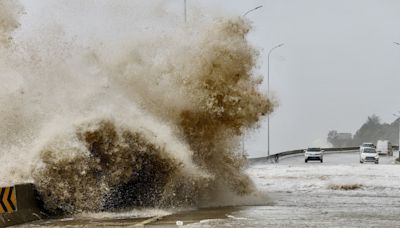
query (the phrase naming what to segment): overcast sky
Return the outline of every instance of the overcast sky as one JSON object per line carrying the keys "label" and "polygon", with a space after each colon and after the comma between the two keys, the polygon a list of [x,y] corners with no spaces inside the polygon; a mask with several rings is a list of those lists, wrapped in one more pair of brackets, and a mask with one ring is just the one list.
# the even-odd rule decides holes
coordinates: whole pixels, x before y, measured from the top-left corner
{"label": "overcast sky", "polygon": [[[292,0],[252,1],[218,1],[218,7],[238,13],[259,5],[265,6],[247,16],[254,21],[255,29],[249,38],[253,43],[264,50],[262,71],[266,72],[267,53],[270,48],[280,43],[285,43],[285,46],[274,51],[271,60],[270,86],[281,104],[273,115],[271,121],[271,151],[276,152],[318,144],[325,139],[329,130],[335,129],[341,132],[355,132],[366,120],[368,115],[377,114],[386,122],[394,121],[393,113],[400,109],[400,46],[394,46],[393,41],[400,41],[400,0]],[[266,123],[263,128],[249,139],[246,147],[255,155],[261,155],[266,144]],[[214,1],[201,1],[204,6],[215,4]]]}
{"label": "overcast sky", "polygon": [[[204,17],[213,17],[217,15],[239,15],[261,4],[264,7],[247,15],[254,24],[254,29],[248,38],[254,46],[261,50],[261,67],[258,71],[266,75],[267,57],[268,49],[280,43],[286,44],[273,52],[271,60],[270,85],[280,105],[271,118],[271,149],[272,153],[305,147],[323,142],[329,130],[354,133],[370,115],[377,114],[385,122],[392,122],[394,118],[392,114],[400,109],[400,47],[393,44],[394,40],[400,42],[400,1],[396,0],[272,0],[268,1],[246,0],[188,0],[188,22]],[[105,2],[103,1],[64,1],[63,6],[58,7],[59,1],[39,1],[23,0],[28,15],[25,16],[25,27],[33,26],[40,20],[56,20],[64,9],[73,11],[74,7],[77,12],[66,14],[78,28],[90,12],[80,12],[77,6]],[[144,24],[151,20],[151,15],[146,15],[144,8],[152,8],[156,11],[165,8],[166,13],[175,14],[176,18],[181,17],[183,10],[183,0],[171,0],[167,1],[131,1],[130,13],[140,15]],[[265,155],[267,146],[266,133],[266,126],[263,122],[261,129],[247,136],[246,148],[252,156]],[[102,30],[104,25],[100,23],[95,29]],[[116,24],[121,21],[107,21]],[[267,89],[264,83],[263,90]],[[69,3],[72,7],[68,8]]]}

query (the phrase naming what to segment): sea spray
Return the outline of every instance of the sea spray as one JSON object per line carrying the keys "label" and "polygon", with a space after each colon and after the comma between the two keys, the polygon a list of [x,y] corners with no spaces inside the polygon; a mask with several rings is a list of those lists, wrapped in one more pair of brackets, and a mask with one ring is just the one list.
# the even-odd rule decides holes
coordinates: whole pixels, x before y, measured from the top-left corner
{"label": "sea spray", "polygon": [[22,14],[23,10],[22,6],[15,1],[9,0],[1,0],[0,3],[0,47],[3,46],[8,46],[9,44],[12,40],[12,35],[11,33],[20,26],[19,22],[18,20],[20,15]]}
{"label": "sea spray", "polygon": [[[57,135],[48,143],[41,148],[41,161],[33,172],[34,178],[47,208],[53,211],[75,212],[80,211],[96,211],[111,208],[118,208],[132,206],[161,206],[164,201],[172,197],[178,205],[183,195],[193,194],[193,192],[183,192],[178,196],[174,195],[173,189],[168,190],[167,185],[181,182],[183,177],[186,181],[194,178],[207,180],[207,174],[203,173],[185,156],[190,153],[189,149],[178,142],[174,142],[173,136],[164,136],[169,133],[165,126],[160,126],[156,129],[150,127],[155,124],[146,125],[146,120],[136,119],[141,120],[141,124],[124,122],[119,124],[111,117],[103,117],[101,118],[91,118],[76,125],[68,131],[64,131],[62,135]],[[157,137],[154,132],[160,133],[165,135]],[[186,153],[179,156],[182,152]]]}
{"label": "sea spray", "polygon": [[173,33],[141,38],[139,34],[123,41],[124,45],[118,48],[114,45],[93,46],[85,48],[75,42],[71,42],[53,34],[46,37],[50,42],[42,41],[30,46],[8,43],[8,50],[13,49],[14,53],[0,63],[4,72],[13,72],[9,74],[0,73],[3,80],[8,82],[15,78],[21,80],[7,93],[2,94],[1,121],[11,134],[1,134],[1,141],[10,142],[2,148],[1,160],[10,161],[10,166],[4,168],[1,173],[6,181],[7,171],[14,170],[11,178],[21,181],[34,181],[47,209],[54,212],[77,213],[75,212],[109,210],[139,206],[157,207],[196,206],[217,205],[222,193],[239,196],[248,196],[256,191],[250,179],[243,171],[244,159],[238,152],[238,139],[245,129],[257,127],[261,117],[273,111],[273,103],[257,91],[261,80],[253,76],[257,53],[245,39],[250,29],[249,22],[241,18],[224,18],[201,23],[186,29],[178,29]]}

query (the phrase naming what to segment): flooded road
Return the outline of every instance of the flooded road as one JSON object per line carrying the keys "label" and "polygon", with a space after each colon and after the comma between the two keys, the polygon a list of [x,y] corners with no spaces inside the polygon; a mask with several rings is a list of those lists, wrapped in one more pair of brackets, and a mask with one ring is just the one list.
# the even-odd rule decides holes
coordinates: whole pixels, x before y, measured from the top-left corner
{"label": "flooded road", "polygon": [[301,156],[284,159],[278,164],[262,164],[250,167],[247,171],[261,191],[268,194],[273,204],[268,206],[247,206],[177,211],[149,210],[127,212],[123,214],[100,213],[56,220],[41,221],[30,224],[29,227],[133,227],[137,226],[156,227],[176,227],[180,225],[187,227],[400,227],[400,166],[392,164],[393,158],[381,157],[381,164],[358,164],[358,153],[353,154],[332,154],[327,156],[322,164],[317,162],[305,164]]}

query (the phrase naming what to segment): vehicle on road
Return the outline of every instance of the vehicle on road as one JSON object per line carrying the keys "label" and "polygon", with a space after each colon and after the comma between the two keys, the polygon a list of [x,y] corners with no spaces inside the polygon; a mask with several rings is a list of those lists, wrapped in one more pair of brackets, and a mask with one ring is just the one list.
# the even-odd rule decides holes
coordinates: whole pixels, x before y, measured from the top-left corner
{"label": "vehicle on road", "polygon": [[392,156],[393,154],[393,150],[391,142],[387,140],[379,140],[377,141],[377,145],[376,147],[377,153],[381,154],[386,155]]}
{"label": "vehicle on road", "polygon": [[306,163],[310,160],[319,160],[322,164],[323,160],[323,153],[324,151],[320,148],[309,148],[305,150],[304,151],[305,159],[305,163]]}
{"label": "vehicle on road", "polygon": [[376,164],[380,163],[379,162],[379,155],[376,150],[377,149],[373,148],[369,147],[371,148],[364,148],[360,153],[360,163],[369,162],[374,162]]}
{"label": "vehicle on road", "polygon": [[362,153],[362,151],[366,148],[374,148],[375,149],[376,148],[374,144],[369,142],[367,142],[363,143],[360,147],[360,153]]}

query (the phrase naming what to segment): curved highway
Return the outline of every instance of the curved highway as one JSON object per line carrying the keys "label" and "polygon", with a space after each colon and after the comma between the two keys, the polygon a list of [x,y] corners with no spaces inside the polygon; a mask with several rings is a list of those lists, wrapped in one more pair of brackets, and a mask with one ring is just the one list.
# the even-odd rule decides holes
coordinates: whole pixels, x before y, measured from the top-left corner
{"label": "curved highway", "polygon": [[[324,154],[323,165],[352,165],[359,164],[359,154],[358,150],[353,152],[344,152],[330,153],[326,153]],[[309,165],[322,164],[318,161],[310,161],[307,163],[304,162],[304,156],[302,155],[294,155],[290,157],[282,157],[279,159],[279,163],[282,164],[294,164],[298,165],[302,164]],[[382,164],[391,164],[394,162],[395,156],[392,156],[380,155],[380,159],[379,163]]]}

